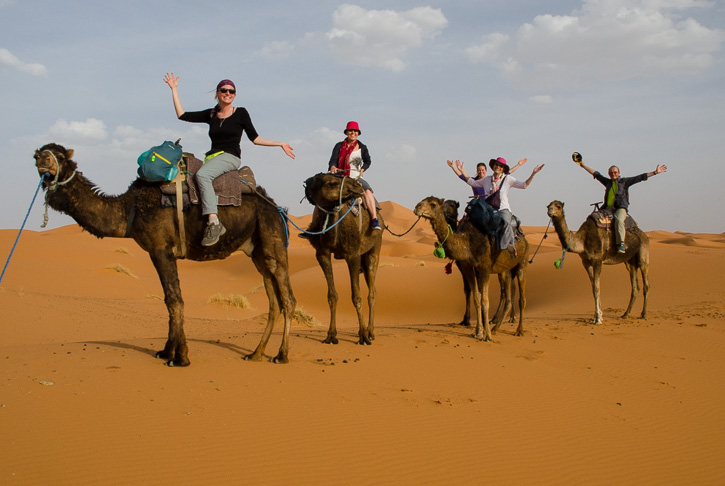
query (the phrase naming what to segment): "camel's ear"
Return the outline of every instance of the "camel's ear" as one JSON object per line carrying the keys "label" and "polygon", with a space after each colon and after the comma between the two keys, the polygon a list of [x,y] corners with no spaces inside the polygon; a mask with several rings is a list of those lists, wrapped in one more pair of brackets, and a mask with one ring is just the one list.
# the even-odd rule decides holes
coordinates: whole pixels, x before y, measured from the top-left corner
{"label": "camel's ear", "polygon": [[66,160],[71,160],[74,154],[74,150],[72,149],[68,149],[65,154]]}

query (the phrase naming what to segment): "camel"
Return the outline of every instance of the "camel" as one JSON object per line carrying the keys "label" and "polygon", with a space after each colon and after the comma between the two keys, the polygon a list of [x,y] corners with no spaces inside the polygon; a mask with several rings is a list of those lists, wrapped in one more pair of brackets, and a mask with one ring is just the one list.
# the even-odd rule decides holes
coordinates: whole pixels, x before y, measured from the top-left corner
{"label": "camel", "polygon": [[[316,252],[316,258],[326,278],[328,289],[327,297],[330,310],[330,323],[324,344],[337,344],[336,312],[338,296],[335,286],[331,258],[346,260],[350,278],[353,304],[356,310],[359,324],[359,345],[370,345],[375,338],[374,331],[374,312],[376,297],[375,279],[379,263],[382,243],[382,231],[371,229],[369,212],[360,206],[356,207],[358,215],[348,213],[350,201],[362,197],[363,191],[361,183],[348,177],[341,177],[327,173],[320,173],[305,181],[305,194],[308,201],[319,209],[319,215],[311,222],[308,239]],[[363,315],[362,300],[359,279],[359,273],[363,273],[368,289],[368,303],[369,313],[367,326]],[[382,216],[378,213],[379,224],[384,227]]]}
{"label": "camel", "polygon": [[[444,208],[445,200],[431,196],[418,203],[414,210],[414,214],[430,221],[433,230],[445,251],[447,257],[457,261],[460,269],[468,285],[473,291],[473,299],[476,311],[477,323],[474,336],[482,341],[491,341],[491,330],[489,323],[488,287],[490,275],[511,272],[515,274],[519,282],[519,323],[515,335],[523,336],[523,313],[525,306],[525,291],[528,243],[524,237],[516,241],[516,257],[507,251],[497,251],[492,248],[489,238],[471,224],[463,225],[455,234],[445,219]],[[511,305],[509,297],[507,305]],[[508,313],[507,308],[502,315]]]}
{"label": "camel", "polygon": [[[515,289],[512,285],[513,281],[516,277],[515,272],[509,271],[498,275],[500,291],[499,305],[496,312],[489,323],[495,324],[491,332],[497,331],[505,316],[506,309],[510,307],[510,318],[509,322],[515,323],[515,306],[512,305]],[[457,231],[459,224],[467,224],[464,222],[459,222],[458,217],[458,210],[460,206],[457,200],[445,200],[443,204],[443,210],[446,221],[454,231]],[[465,306],[464,315],[459,325],[466,327],[471,327],[470,316],[470,311],[472,303],[471,296],[471,290],[465,278],[461,269],[461,264],[456,259],[455,263],[463,278],[463,283],[465,299]]]}
{"label": "camel", "polygon": [[[77,163],[72,160],[74,152],[52,142],[35,151],[36,168],[44,181],[47,204],[55,210],[70,215],[85,230],[97,237],[131,238],[148,253],[160,279],[169,315],[169,333],[164,349],[156,353],[155,357],[166,360],[167,366],[189,366],[188,348],[184,331],[184,303],[182,298],[175,249],[180,244],[174,208],[161,208],[161,194],[158,183],[151,183],[138,179],[131,183],[127,192],[117,196],[106,196],[77,169]],[[200,246],[206,222],[199,206],[191,206],[183,220],[187,237],[186,258],[197,261],[223,259],[240,249],[250,256],[262,277],[269,304],[267,324],[257,348],[244,358],[253,361],[261,360],[280,310],[285,315],[282,342],[278,354],[271,360],[276,363],[288,363],[290,320],[295,308],[295,300],[290,286],[286,242],[286,221],[281,218],[276,207],[263,190],[258,187],[258,193],[243,197],[241,206],[224,206],[219,208],[219,216],[227,228],[227,233],[212,247]]]}
{"label": "camel", "polygon": [[578,254],[591,282],[595,308],[593,323],[597,325],[603,323],[603,318],[600,303],[600,280],[602,265],[614,265],[624,263],[630,275],[631,291],[629,305],[621,318],[628,317],[638,294],[638,286],[637,269],[642,273],[644,303],[641,318],[646,320],[649,285],[648,277],[649,255],[649,241],[647,235],[637,227],[633,231],[628,229],[625,236],[626,254],[618,253],[614,238],[614,233],[608,229],[598,227],[596,221],[589,216],[576,232],[571,232],[566,222],[563,202],[554,200],[547,207],[547,211],[561,243],[562,247],[565,251]]}

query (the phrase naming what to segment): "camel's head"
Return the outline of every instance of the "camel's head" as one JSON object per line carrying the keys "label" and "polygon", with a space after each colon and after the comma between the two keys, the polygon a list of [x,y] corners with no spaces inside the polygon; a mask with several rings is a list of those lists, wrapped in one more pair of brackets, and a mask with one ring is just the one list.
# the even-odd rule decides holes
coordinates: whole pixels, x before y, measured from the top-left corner
{"label": "camel's head", "polygon": [[560,201],[556,200],[550,203],[547,207],[547,213],[550,218],[564,218],[564,203]]}
{"label": "camel's head", "polygon": [[458,211],[460,206],[458,201],[452,200],[445,200],[442,207],[443,213],[447,223],[455,228],[458,223]]}
{"label": "camel's head", "polygon": [[354,198],[363,196],[364,192],[362,185],[359,181],[346,177],[342,177],[328,173],[320,173],[304,181],[305,197],[311,204],[319,206],[323,208],[333,207],[342,202]]}
{"label": "camel's head", "polygon": [[[76,164],[71,160],[74,152],[72,149],[65,149],[62,145],[51,143],[46,145],[35,151],[34,158],[36,167],[41,177],[48,173],[51,179],[60,177],[67,171],[72,171],[76,169]],[[50,182],[47,177],[44,183],[47,186]]]}
{"label": "camel's head", "polygon": [[432,219],[437,216],[439,216],[444,212],[443,208],[445,203],[444,199],[431,196],[424,199],[415,206],[414,213],[416,215],[428,219]]}

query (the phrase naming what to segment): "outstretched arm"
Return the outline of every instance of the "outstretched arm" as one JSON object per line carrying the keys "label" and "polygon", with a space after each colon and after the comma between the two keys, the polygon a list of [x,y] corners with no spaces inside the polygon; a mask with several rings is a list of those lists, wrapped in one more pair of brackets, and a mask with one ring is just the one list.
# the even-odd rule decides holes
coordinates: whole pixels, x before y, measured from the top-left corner
{"label": "outstretched arm", "polygon": [[259,136],[252,141],[256,145],[272,147],[281,147],[284,151],[286,155],[293,159],[295,158],[295,154],[293,153],[293,149],[288,143],[269,140],[263,138]]}
{"label": "outstretched arm", "polygon": [[460,177],[462,174],[460,170],[457,166],[459,163],[459,162],[457,159],[456,164],[454,164],[454,162],[450,160],[447,160],[447,164],[453,171],[456,175]]}
{"label": "outstretched arm", "polygon": [[177,118],[181,116],[185,111],[182,106],[180,100],[178,92],[178,87],[179,77],[175,77],[173,73],[166,73],[163,79],[166,84],[168,84],[171,89],[174,106],[176,112]]}
{"label": "outstretched arm", "polygon": [[575,163],[584,169],[591,175],[593,176],[596,171],[587,166],[581,161],[577,162],[575,160]]}
{"label": "outstretched arm", "polygon": [[510,168],[509,173],[512,173],[522,166],[527,162],[527,158],[526,158],[519,160],[517,164],[514,166]]}
{"label": "outstretched arm", "polygon": [[531,176],[525,181],[526,187],[528,187],[532,181],[535,175],[542,170],[545,164],[540,164],[542,165],[537,165],[532,172]]}
{"label": "outstretched arm", "polygon": [[470,178],[466,171],[465,171],[463,162],[458,160],[456,160],[455,165],[456,163],[456,168],[457,168],[461,175],[466,181]]}
{"label": "outstretched arm", "polygon": [[652,177],[653,176],[667,171],[667,166],[665,165],[660,165],[658,164],[655,170],[652,172],[647,173],[648,177]]}

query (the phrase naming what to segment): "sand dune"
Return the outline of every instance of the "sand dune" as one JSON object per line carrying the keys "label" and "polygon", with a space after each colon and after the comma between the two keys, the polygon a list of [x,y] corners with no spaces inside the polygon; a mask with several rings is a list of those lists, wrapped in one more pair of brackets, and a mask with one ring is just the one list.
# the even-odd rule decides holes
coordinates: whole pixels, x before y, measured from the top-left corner
{"label": "sand dune", "polygon": [[[257,344],[268,306],[259,275],[241,252],[221,262],[179,262],[192,366],[184,369],[169,369],[152,355],[164,346],[168,319],[158,278],[146,254],[129,239],[97,239],[73,225],[45,232],[24,231],[0,287],[2,380],[0,384],[0,484],[154,484],[183,481],[188,484],[636,484],[725,484],[725,419],[720,409],[725,378],[724,235],[650,231],[651,253],[649,319],[619,318],[629,298],[629,281],[624,266],[605,267],[602,279],[603,326],[590,325],[594,305],[588,279],[577,256],[568,253],[560,270],[552,263],[563,255],[557,238],[544,227],[525,227],[532,251],[542,244],[529,270],[524,337],[513,336],[515,326],[506,322],[490,344],[473,339],[471,330],[457,325],[463,313],[462,277],[444,272],[447,261],[433,257],[435,238],[428,222],[420,221],[402,238],[386,233],[379,272],[375,344],[357,346],[357,324],[344,262],[335,261],[340,345],[322,345],[329,318],[325,282],[308,242],[292,235],[289,248],[291,278],[299,309],[312,320],[293,324],[289,365],[241,361]],[[384,201],[382,213],[391,232],[407,232],[417,219],[408,208]],[[246,297],[249,309],[209,301],[214,295]],[[18,231],[0,231],[0,245],[6,258]],[[279,327],[268,348],[271,357],[279,346]],[[303,229],[309,222],[309,215],[292,219]],[[498,290],[494,282],[490,300],[496,305]],[[642,306],[641,295],[634,307],[637,316]]]}

